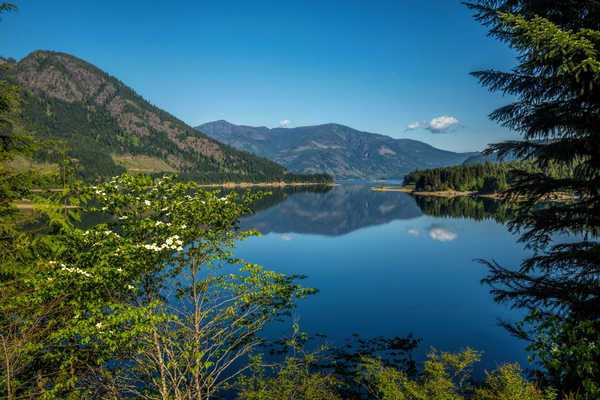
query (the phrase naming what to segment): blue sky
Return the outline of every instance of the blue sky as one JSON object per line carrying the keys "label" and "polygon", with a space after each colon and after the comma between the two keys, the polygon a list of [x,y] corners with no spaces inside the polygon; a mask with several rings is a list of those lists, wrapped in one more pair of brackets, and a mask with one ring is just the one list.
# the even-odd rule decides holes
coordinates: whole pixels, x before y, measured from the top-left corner
{"label": "blue sky", "polygon": [[18,13],[4,16],[0,26],[0,55],[20,59],[36,49],[63,51],[95,64],[133,88],[146,99],[193,126],[217,119],[225,119],[233,123],[274,127],[287,120],[288,127],[336,122],[362,130],[421,140],[441,148],[459,151],[481,150],[488,143],[518,137],[488,120],[488,113],[511,99],[490,93],[467,74],[471,71],[490,67],[508,69],[514,64],[514,54],[505,45],[485,36],[487,31],[473,20],[470,12],[456,0],[338,1],[317,0],[293,1],[153,1],[45,0],[15,1],[20,8]]}

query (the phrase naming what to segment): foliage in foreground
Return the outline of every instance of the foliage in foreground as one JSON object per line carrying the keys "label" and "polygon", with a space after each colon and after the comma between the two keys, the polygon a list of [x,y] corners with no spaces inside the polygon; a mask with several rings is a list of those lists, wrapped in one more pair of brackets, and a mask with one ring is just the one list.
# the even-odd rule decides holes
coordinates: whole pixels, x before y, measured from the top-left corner
{"label": "foliage in foreground", "polygon": [[480,353],[467,348],[464,352],[455,354],[443,352],[439,353],[433,350],[429,354],[422,373],[416,378],[397,368],[386,364],[380,359],[369,356],[362,357],[351,383],[352,396],[342,395],[340,389],[349,384],[341,381],[329,372],[314,370],[317,353],[307,354],[299,352],[289,357],[274,369],[269,376],[265,376],[265,369],[257,368],[252,376],[241,378],[238,382],[240,400],[284,400],[298,399],[315,400],[319,399],[328,400],[357,399],[374,400],[553,400],[558,398],[553,390],[543,390],[524,379],[520,367],[516,364],[506,364],[487,374],[485,381],[479,385],[473,385],[470,376],[472,367],[480,358]]}
{"label": "foliage in foreground", "polygon": [[215,192],[197,190],[193,184],[175,183],[171,177],[153,181],[149,177],[125,175],[94,187],[81,188],[77,197],[82,211],[101,213],[106,222],[82,230],[66,221],[48,240],[50,245],[43,248],[34,240],[21,252],[37,254],[30,258],[31,266],[2,282],[0,317],[3,344],[9,357],[3,359],[0,386],[9,392],[9,398],[20,396],[55,398],[101,398],[109,393],[156,398],[206,398],[248,367],[239,362],[262,341],[257,334],[267,322],[285,314],[294,304],[294,300],[314,292],[294,284],[295,277],[276,273],[234,257],[230,250],[237,242],[258,232],[237,230],[238,217],[249,210],[249,205],[258,195],[249,195],[241,199],[235,194],[220,196]]}

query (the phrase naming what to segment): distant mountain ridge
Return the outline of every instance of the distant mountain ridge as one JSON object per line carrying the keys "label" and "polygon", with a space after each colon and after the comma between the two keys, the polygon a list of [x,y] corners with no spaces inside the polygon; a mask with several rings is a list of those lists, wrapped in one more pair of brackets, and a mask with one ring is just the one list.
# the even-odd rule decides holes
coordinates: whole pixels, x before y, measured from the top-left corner
{"label": "distant mountain ridge", "polygon": [[420,141],[409,139],[395,139],[384,135],[359,131],[343,125],[331,123],[321,125],[290,128],[278,128],[256,127],[232,124],[223,120],[198,125],[195,129],[217,140],[235,147],[277,161],[294,173],[327,173],[339,180],[348,179],[357,179],[400,178],[405,174],[414,170],[461,164],[468,158],[480,153],[457,153],[438,149]]}
{"label": "distant mountain ridge", "polygon": [[[69,151],[69,156],[77,160],[76,169],[78,175],[86,179],[94,179],[118,174],[125,171],[154,173],[175,172],[202,182],[296,180],[282,165],[223,144],[199,132],[168,113],[152,105],[125,84],[91,64],[71,55],[52,51],[35,51],[18,62],[10,59],[0,59],[1,63],[8,65],[8,69],[1,69],[0,78],[23,86],[24,100],[17,115],[13,117],[16,129],[27,134],[32,134],[41,139],[57,139],[65,141]],[[36,157],[38,161],[56,161],[56,154],[40,152]]]}

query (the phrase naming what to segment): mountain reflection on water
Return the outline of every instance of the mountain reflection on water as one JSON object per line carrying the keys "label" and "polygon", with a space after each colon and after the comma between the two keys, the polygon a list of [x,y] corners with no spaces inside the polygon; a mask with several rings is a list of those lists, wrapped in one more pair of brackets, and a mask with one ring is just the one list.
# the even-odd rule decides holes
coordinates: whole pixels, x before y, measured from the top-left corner
{"label": "mountain reflection on water", "polygon": [[[337,236],[346,234],[361,228],[388,223],[395,220],[406,220],[426,215],[441,217],[464,217],[476,220],[492,219],[503,224],[511,214],[511,206],[496,200],[485,198],[464,196],[451,198],[427,196],[414,196],[401,192],[372,191],[369,184],[345,184],[333,187],[278,189],[272,190],[272,194],[256,204],[257,213],[242,220],[241,225],[243,229],[255,228],[263,234],[274,233],[288,233],[317,234],[329,236]],[[436,231],[430,230],[430,236],[434,236]]]}
{"label": "mountain reflection on water", "polygon": [[[243,229],[255,228],[263,234],[272,233],[291,233],[318,234],[330,236],[337,236],[349,233],[360,228],[388,223],[394,220],[415,218],[422,215],[421,211],[414,198],[405,193],[397,192],[376,192],[369,189],[369,185],[346,184],[336,186],[325,192],[302,192],[293,194],[286,198],[282,202],[243,219],[241,225]],[[274,196],[281,197],[280,193],[274,192]]]}

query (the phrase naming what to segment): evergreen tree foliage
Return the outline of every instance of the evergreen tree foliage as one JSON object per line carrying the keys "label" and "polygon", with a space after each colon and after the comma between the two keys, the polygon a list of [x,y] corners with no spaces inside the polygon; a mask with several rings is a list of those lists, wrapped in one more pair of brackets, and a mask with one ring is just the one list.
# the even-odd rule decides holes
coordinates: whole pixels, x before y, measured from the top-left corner
{"label": "evergreen tree foliage", "polygon": [[[476,18],[490,27],[490,34],[506,42],[518,52],[518,65],[511,71],[484,70],[472,73],[480,82],[491,90],[516,96],[515,102],[493,111],[490,118],[523,135],[523,140],[503,142],[489,147],[501,155],[512,154],[522,158],[535,158],[541,169],[553,163],[573,169],[570,177],[555,177],[528,171],[517,172],[508,194],[528,198],[510,224],[512,230],[522,232],[521,240],[539,251],[534,257],[525,260],[517,272],[489,261],[491,273],[484,281],[492,286],[496,300],[531,310],[527,321],[512,328],[515,333],[530,340],[530,348],[547,372],[546,378],[565,393],[575,393],[582,398],[599,398],[600,392],[600,250],[596,234],[600,227],[600,70],[600,3],[592,0],[549,1],[545,0],[480,0],[466,4],[476,12]],[[539,201],[550,193],[564,190],[579,194],[578,201],[539,207]],[[552,234],[581,232],[568,243],[553,244]]]}
{"label": "evergreen tree foliage", "polygon": [[[20,86],[0,78],[0,265],[15,259],[15,249],[20,246],[20,236],[16,225],[26,217],[15,206],[14,201],[31,195],[31,189],[34,184],[42,184],[45,178],[37,171],[20,171],[10,167],[9,163],[17,157],[31,155],[35,150],[35,143],[31,137],[23,134],[15,129],[12,117],[21,103]],[[0,14],[17,10],[16,5],[9,3],[0,3]],[[10,70],[13,66],[9,63],[0,64],[0,71]],[[0,270],[0,281],[7,278],[6,270]]]}
{"label": "evergreen tree foliage", "polygon": [[537,162],[529,160],[499,163],[467,164],[459,166],[438,168],[423,170],[416,170],[406,175],[403,182],[405,186],[412,187],[417,191],[443,191],[447,190],[462,191],[470,191],[490,194],[503,192],[519,179],[520,174],[524,172],[553,178],[562,179],[571,177],[573,173],[573,168],[554,162],[549,163],[542,168]]}

